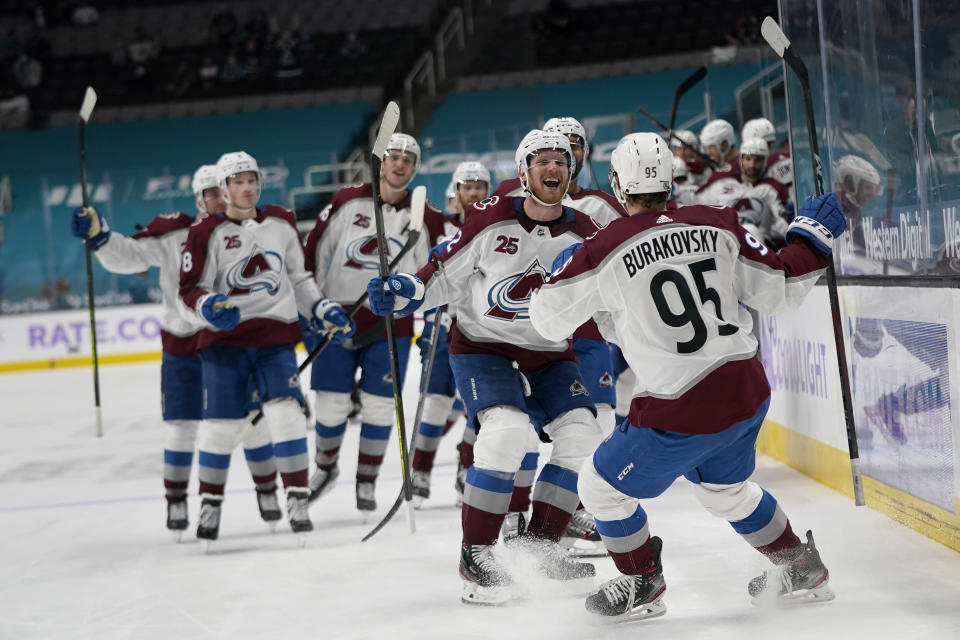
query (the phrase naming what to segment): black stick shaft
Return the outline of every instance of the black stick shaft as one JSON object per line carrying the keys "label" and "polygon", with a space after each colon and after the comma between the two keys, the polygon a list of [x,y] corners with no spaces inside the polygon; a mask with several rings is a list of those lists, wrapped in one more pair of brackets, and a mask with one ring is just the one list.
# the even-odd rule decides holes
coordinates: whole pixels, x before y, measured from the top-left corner
{"label": "black stick shaft", "polygon": [[[848,365],[844,343],[842,318],[837,290],[835,269],[832,260],[826,269],[826,275],[839,372],[844,415],[846,427],[855,503],[858,507],[865,504],[860,466]],[[823,175],[816,130],[814,112],[808,74],[806,66],[794,50],[793,46],[787,46],[782,57],[798,77],[802,95],[808,132],[808,139],[813,167],[815,192],[818,197],[824,193]]]}
{"label": "black stick shaft", "polygon": [[[99,374],[98,347],[97,343],[92,266],[90,239],[88,237],[85,241],[85,260],[86,284],[92,355],[96,429],[96,436],[101,438],[103,434]],[[78,124],[79,166],[81,186],[82,204],[85,210],[89,206],[87,190],[85,142],[85,121],[81,118]]]}

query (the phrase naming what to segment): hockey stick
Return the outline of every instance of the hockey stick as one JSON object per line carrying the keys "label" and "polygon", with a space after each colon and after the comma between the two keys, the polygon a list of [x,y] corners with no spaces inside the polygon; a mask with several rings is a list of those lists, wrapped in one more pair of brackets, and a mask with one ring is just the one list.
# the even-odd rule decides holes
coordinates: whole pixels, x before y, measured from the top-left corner
{"label": "hockey stick", "polygon": [[[370,162],[374,201],[374,208],[381,279],[384,283],[390,274],[387,252],[387,238],[381,200],[380,180],[382,161],[389,139],[395,130],[399,119],[399,107],[392,100],[385,109],[377,136],[371,153]],[[408,463],[407,442],[398,356],[394,331],[393,313],[387,315],[385,324],[390,363],[401,467],[404,499],[408,506],[408,522],[412,534],[415,530],[415,524],[412,501],[412,493]]]}
{"label": "hockey stick", "polygon": [[706,77],[707,73],[707,68],[702,65],[699,69],[682,81],[675,91],[674,99],[671,110],[668,131],[672,137],[674,129],[678,107],[680,101],[685,94]]}
{"label": "hockey stick", "polygon": [[[414,454],[417,436],[422,418],[425,403],[426,393],[432,373],[434,360],[439,341],[439,329],[442,319],[443,309],[442,307],[435,313],[434,324],[434,329],[421,377],[419,388],[419,395],[410,445],[410,458],[407,463],[412,466],[412,459]],[[376,534],[389,522],[399,509],[405,498],[404,489],[403,486],[390,509],[384,517],[361,541],[365,542]]]}
{"label": "hockey stick", "polygon": [[685,148],[690,149],[712,169],[718,169],[717,163],[711,158],[700,150],[693,147],[675,135],[675,133],[649,112],[641,107],[637,107],[637,112],[644,116],[665,133],[667,134],[670,141],[676,140]]}
{"label": "hockey stick", "polygon": [[[96,333],[94,294],[90,240],[88,237],[85,241],[85,258],[86,280],[92,354],[95,407],[96,437],[103,437],[103,430],[99,378],[99,369]],[[93,87],[87,86],[78,117],[79,165],[82,205],[85,212],[89,204],[87,188],[86,169],[85,128],[96,104],[97,95]]]}
{"label": "hockey stick", "polygon": [[[411,201],[411,216],[408,228],[408,235],[404,245],[399,252],[390,262],[389,268],[391,272],[417,243],[422,231],[426,193],[426,188],[421,185],[414,189]],[[302,374],[325,349],[330,344],[329,333],[320,343],[312,349],[306,358],[298,367],[298,374]],[[347,314],[351,319],[358,313],[368,298],[368,294],[365,290],[360,298],[349,307]],[[262,409],[250,422],[255,427],[263,417]],[[418,197],[422,198],[420,206],[416,206]]]}
{"label": "hockey stick", "polygon": [[[826,274],[838,363],[852,477],[855,503],[859,507],[865,504],[852,402],[849,374],[843,337],[842,321],[837,291],[836,278],[832,258],[826,269]],[[822,168],[818,145],[808,72],[805,65],[775,20],[768,16],[764,20],[761,26],[761,35],[766,41],[791,69],[796,76],[801,88],[806,120],[811,158],[813,167],[815,192],[818,197],[824,193]]]}

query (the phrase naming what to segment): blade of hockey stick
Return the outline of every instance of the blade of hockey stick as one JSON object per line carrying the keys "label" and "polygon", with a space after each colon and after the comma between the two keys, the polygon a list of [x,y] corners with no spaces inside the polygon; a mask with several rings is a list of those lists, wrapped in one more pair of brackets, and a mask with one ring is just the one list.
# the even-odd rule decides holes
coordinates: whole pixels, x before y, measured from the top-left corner
{"label": "blade of hockey stick", "polygon": [[668,131],[672,134],[675,125],[677,112],[679,103],[683,96],[706,77],[707,73],[707,68],[702,66],[683,81],[676,89],[674,99],[671,110]]}
{"label": "blade of hockey stick", "polygon": [[[85,259],[86,283],[92,354],[94,392],[95,398],[95,409],[96,437],[103,437],[103,431],[99,379],[98,347],[97,348],[94,294],[90,240],[85,239]],[[86,172],[86,159],[85,128],[96,104],[97,96],[94,88],[87,86],[78,116],[79,171],[80,175],[82,204],[84,209],[89,206]]]}
{"label": "blade of hockey stick", "polygon": [[[843,337],[843,322],[840,310],[834,266],[831,258],[826,274],[838,365],[852,477],[855,506],[861,506],[865,504],[855,423],[854,419],[849,371]],[[791,69],[798,79],[801,89],[808,133],[808,139],[814,174],[815,195],[819,196],[824,193],[823,177],[808,72],[806,66],[774,19],[768,16],[763,21],[761,27],[761,35]]]}
{"label": "blade of hockey stick", "polygon": [[[398,124],[400,115],[398,106],[396,102],[390,101],[386,107],[383,114],[379,130],[373,146],[370,153],[377,158],[382,158],[386,150],[386,147]],[[376,173],[373,177],[375,183],[377,180],[378,176]]]}
{"label": "blade of hockey stick", "polygon": [[676,140],[685,148],[689,148],[712,169],[716,169],[718,165],[709,156],[697,149],[689,145],[677,136],[652,114],[641,107],[637,107],[637,112],[644,116],[665,133],[669,136],[670,141]]}
{"label": "blade of hockey stick", "polygon": [[[413,425],[413,432],[410,445],[411,459],[409,464],[412,464],[412,458],[416,443],[416,439],[422,417],[427,390],[433,369],[433,364],[439,341],[439,329],[444,309],[439,308],[434,318],[434,330],[423,370],[421,376],[418,404]],[[390,509],[384,517],[367,535],[362,538],[361,542],[367,541],[377,533],[389,522],[399,509],[404,499],[403,487]]]}

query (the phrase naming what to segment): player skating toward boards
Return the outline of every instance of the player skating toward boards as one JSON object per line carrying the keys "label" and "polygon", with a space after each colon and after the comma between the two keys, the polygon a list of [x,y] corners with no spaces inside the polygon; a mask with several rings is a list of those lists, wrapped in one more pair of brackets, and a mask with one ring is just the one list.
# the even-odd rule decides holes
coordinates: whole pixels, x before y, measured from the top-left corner
{"label": "player skating toward boards", "polygon": [[[178,296],[181,251],[195,217],[181,212],[161,214],[131,238],[111,229],[95,209],[78,207],[72,214],[71,229],[74,236],[89,238],[98,260],[105,269],[115,273],[140,273],[151,267],[158,267],[162,302],[161,331],[162,351],[161,374],[161,402],[165,433],[163,476],[167,506],[166,525],[177,541],[188,526],[187,491],[193,460],[202,402],[201,364],[196,352],[198,333],[205,324],[184,307]],[[247,429],[243,441],[244,453],[255,483],[259,510],[263,520],[271,524],[282,517],[276,494],[276,464],[269,432],[264,428]],[[197,169],[192,180],[192,188],[198,211],[197,218],[226,210],[226,204],[221,197],[214,165],[204,165]],[[202,482],[208,468],[201,464],[200,474]],[[223,474],[225,483],[226,469],[212,469],[213,473]]]}
{"label": "player skating toward boards", "polygon": [[441,254],[414,274],[406,273],[371,280],[367,288],[374,312],[407,316],[415,310],[457,301],[457,321],[450,335],[450,363],[469,418],[478,428],[473,467],[468,471],[462,509],[463,534],[459,569],[463,581],[462,600],[467,603],[500,604],[511,598],[512,575],[493,550],[510,503],[516,475],[528,453],[538,449],[537,432],[553,441],[551,459],[544,465],[533,492],[531,525],[515,539],[518,547],[534,555],[542,574],[569,584],[591,582],[595,573],[593,565],[572,561],[558,543],[578,503],[576,488],[577,469],[601,436],[592,399],[582,381],[568,339],[543,339],[530,326],[527,309],[530,292],[540,286],[557,251],[594,233],[599,228],[587,215],[561,205],[576,164],[568,139],[559,133],[533,130],[524,137],[515,155],[519,178],[529,194],[525,197],[492,197],[470,207],[464,225]]}
{"label": "player skating toward boards", "polygon": [[[200,464],[227,470],[236,438],[245,427],[247,385],[252,375],[260,392],[265,422],[272,436],[277,466],[287,494],[287,515],[293,532],[302,533],[313,529],[307,509],[309,460],[300,386],[294,347],[302,338],[297,312],[310,319],[312,327],[332,333],[337,340],[352,333],[353,325],[340,305],[321,298],[310,273],[305,269],[303,252],[292,211],[273,205],[258,205],[263,179],[255,159],[243,151],[223,154],[216,165],[218,184],[227,204],[225,212],[210,214],[191,225],[181,259],[179,296],[207,325],[197,339],[203,374],[204,401],[200,438]],[[222,482],[200,480],[202,538],[217,539],[224,489]]]}
{"label": "player skating toward boards", "polygon": [[621,347],[638,380],[628,419],[585,462],[579,474],[579,493],[586,507],[594,513],[600,534],[621,574],[587,597],[586,610],[605,619],[653,617],[664,613],[665,584],[661,559],[662,540],[651,534],[647,516],[639,501],[661,495],[681,474],[694,484],[696,497],[709,512],[730,522],[735,532],[780,568],[778,580],[769,581],[766,574],[750,581],[747,591],[757,599],[770,587],[775,597],[790,601],[831,600],[827,573],[808,530],[805,541],[799,538],[775,498],[749,479],[755,465],[755,442],[771,395],[751,329],[752,319],[742,303],[771,314],[798,307],[829,262],[834,240],[846,226],[834,194],[807,200],[786,233],[789,246],[775,253],[740,225],[733,209],[697,205],[668,211],[671,162],[666,143],[654,133],[633,133],[622,139],[611,155],[611,179],[615,192],[632,216],[616,221],[583,243],[531,298],[531,323],[547,339],[559,339],[590,317],[597,318],[602,332]]}
{"label": "player skating toward boards", "polygon": [[[352,341],[328,346],[312,363],[310,387],[316,391],[315,420],[315,460],[317,466],[310,479],[311,502],[331,491],[339,476],[339,455],[351,407],[350,394],[354,389],[357,370],[361,371],[359,384],[361,424],[356,479],[356,506],[365,520],[376,508],[375,486],[394,422],[393,387],[385,328],[381,319],[364,307],[355,315],[357,330]],[[305,249],[308,269],[313,272],[317,288],[326,297],[348,305],[362,296],[367,283],[379,267],[372,184],[365,183],[340,189],[319,216],[307,239]],[[395,133],[390,137],[384,155],[379,183],[390,258],[396,257],[407,242],[411,217],[411,192],[408,188],[420,165],[420,147],[415,139],[407,134]],[[401,260],[397,270],[409,270],[427,260],[430,248],[443,233],[445,216],[431,205],[426,205],[423,220],[427,231]],[[400,376],[406,369],[413,330],[412,317],[397,322],[395,328]]]}

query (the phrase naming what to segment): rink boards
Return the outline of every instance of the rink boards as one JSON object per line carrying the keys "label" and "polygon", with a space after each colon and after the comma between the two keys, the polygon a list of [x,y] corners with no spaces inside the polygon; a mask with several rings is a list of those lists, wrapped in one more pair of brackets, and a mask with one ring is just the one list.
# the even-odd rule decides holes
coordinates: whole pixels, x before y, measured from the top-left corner
{"label": "rink boards", "polygon": [[[960,316],[960,292],[949,289],[932,289],[848,286],[840,288],[847,356],[853,388],[853,401],[867,505],[960,552],[960,484],[958,480],[960,425],[957,415],[958,329],[953,319]],[[773,394],[770,411],[757,448],[839,492],[852,496],[852,485],[835,347],[826,288],[818,285],[797,312],[779,316],[761,316],[757,332],[761,337],[761,354]],[[89,318],[85,309],[0,317],[0,374],[90,364]],[[134,305],[96,310],[99,359],[101,364],[160,360],[160,305]]]}

